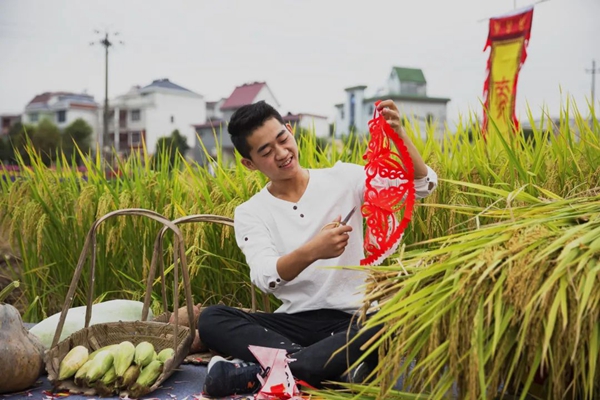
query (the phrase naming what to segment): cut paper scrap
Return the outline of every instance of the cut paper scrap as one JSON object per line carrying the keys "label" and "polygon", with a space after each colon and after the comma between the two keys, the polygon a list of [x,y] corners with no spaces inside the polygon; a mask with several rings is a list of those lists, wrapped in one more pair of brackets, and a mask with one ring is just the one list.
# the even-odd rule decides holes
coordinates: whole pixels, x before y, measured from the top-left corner
{"label": "cut paper scrap", "polygon": [[286,350],[282,349],[277,349],[250,345],[249,349],[255,357],[266,373],[265,378],[258,376],[262,386],[255,398],[258,400],[293,399],[301,399],[300,393],[295,382],[288,364],[291,360],[286,356]]}
{"label": "cut paper scrap", "polygon": [[[363,158],[367,161],[365,167],[366,175],[364,201],[361,211],[366,221],[366,229],[364,241],[365,258],[360,261],[360,265],[378,265],[397,249],[404,231],[411,219],[415,200],[414,169],[412,160],[404,143],[400,137],[387,122],[384,117],[377,109],[378,101],[375,105],[374,117],[368,123],[370,135],[368,147]],[[395,147],[395,151],[390,147],[391,142]],[[401,215],[400,221],[396,215]]]}

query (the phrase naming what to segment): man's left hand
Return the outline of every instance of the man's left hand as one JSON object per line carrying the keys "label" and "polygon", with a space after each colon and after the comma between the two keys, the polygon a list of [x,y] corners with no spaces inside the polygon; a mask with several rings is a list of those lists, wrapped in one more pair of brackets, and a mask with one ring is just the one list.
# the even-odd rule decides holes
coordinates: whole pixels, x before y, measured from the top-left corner
{"label": "man's left hand", "polygon": [[396,104],[391,100],[385,100],[378,103],[377,109],[383,116],[387,123],[391,126],[393,130],[401,136],[405,135],[404,129],[402,127],[400,118],[400,114]]}

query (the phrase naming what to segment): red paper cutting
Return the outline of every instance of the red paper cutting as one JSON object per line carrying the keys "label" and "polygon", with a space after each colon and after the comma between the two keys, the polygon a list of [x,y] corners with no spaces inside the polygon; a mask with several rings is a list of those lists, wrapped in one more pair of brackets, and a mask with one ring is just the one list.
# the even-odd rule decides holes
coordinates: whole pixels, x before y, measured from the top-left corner
{"label": "red paper cutting", "polygon": [[[367,150],[363,158],[368,161],[365,166],[366,175],[364,201],[361,210],[367,225],[364,241],[365,258],[360,261],[360,265],[378,265],[397,249],[403,233],[411,218],[415,200],[414,173],[413,162],[403,141],[377,110],[378,100],[375,104],[374,116],[369,122],[370,139]],[[391,185],[386,185],[390,180],[397,180]],[[396,151],[391,149],[390,143],[395,145]],[[402,215],[398,221],[397,213]]]}

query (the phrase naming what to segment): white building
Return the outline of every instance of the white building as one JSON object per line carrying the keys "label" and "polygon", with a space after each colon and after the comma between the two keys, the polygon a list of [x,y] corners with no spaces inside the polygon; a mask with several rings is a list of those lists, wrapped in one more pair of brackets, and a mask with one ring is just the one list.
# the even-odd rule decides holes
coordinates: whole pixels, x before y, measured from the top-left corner
{"label": "white building", "polygon": [[192,127],[196,130],[197,138],[193,151],[192,157],[202,164],[206,163],[206,153],[216,159],[219,147],[225,160],[232,160],[234,156],[234,148],[227,130],[227,124],[234,112],[242,106],[255,103],[260,101],[264,101],[273,107],[278,110],[280,105],[269,88],[266,82],[254,82],[235,87],[229,97],[220,100],[216,102],[207,102],[207,113],[208,117],[205,123],[196,124]]}
{"label": "white building", "polygon": [[[127,154],[133,149],[141,148],[143,139],[149,154],[154,154],[157,142],[160,137],[170,136],[173,131],[177,129],[187,140],[187,144],[192,148],[195,142],[195,131],[192,124],[201,121],[206,121],[206,104],[203,96],[173,83],[166,79],[159,79],[144,87],[135,86],[127,93],[118,97],[109,103],[109,114],[108,137],[101,143],[104,149],[108,150],[113,147],[120,154]],[[118,136],[114,134],[118,131]]]}
{"label": "white building", "polygon": [[86,121],[92,128],[94,134],[98,132],[99,128],[98,110],[99,106],[94,100],[93,96],[85,94],[79,94],[64,92],[47,92],[36,96],[27,104],[21,118],[22,123],[36,125],[43,119],[47,119],[57,125],[59,129],[63,129],[76,120],[80,118]]}
{"label": "white building", "polygon": [[[213,102],[207,102],[207,123],[194,125],[199,139],[195,147],[193,157],[201,163],[206,163],[206,153],[215,158],[220,147],[225,160],[231,160],[234,156],[234,148],[227,130],[227,124],[234,112],[242,106],[255,103],[263,100],[281,113],[280,106],[266,82],[254,82],[235,87],[229,97]],[[290,124],[297,134],[301,132],[314,132],[317,137],[329,137],[329,124],[326,117],[307,113],[281,115],[284,122]]]}
{"label": "white building", "polygon": [[289,123],[295,131],[296,134],[303,131],[314,133],[316,137],[323,138],[330,136],[329,127],[329,122],[327,121],[327,117],[313,114],[302,113],[296,114],[289,113],[282,116],[285,123]]}
{"label": "white building", "polygon": [[345,103],[335,104],[335,135],[340,136],[355,131],[362,133],[368,132],[368,122],[373,116],[375,102],[379,100],[392,99],[398,107],[402,116],[408,117],[411,122],[418,124],[421,134],[424,135],[428,124],[434,124],[436,135],[442,135],[446,119],[446,108],[449,98],[427,97],[427,83],[421,69],[397,67],[393,67],[385,83],[384,87],[371,96],[366,95],[366,86],[354,86],[345,89],[346,93]]}

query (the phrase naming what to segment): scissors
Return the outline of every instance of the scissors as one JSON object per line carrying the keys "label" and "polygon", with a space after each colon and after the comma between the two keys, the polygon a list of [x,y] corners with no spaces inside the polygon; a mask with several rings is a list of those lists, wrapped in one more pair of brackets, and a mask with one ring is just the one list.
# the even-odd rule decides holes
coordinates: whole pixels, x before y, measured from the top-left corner
{"label": "scissors", "polygon": [[321,230],[325,229],[327,227],[332,226],[335,228],[341,225],[346,225],[354,213],[356,209],[356,207],[355,205],[341,222],[331,222],[322,227]]}
{"label": "scissors", "polygon": [[356,209],[356,206],[354,206],[346,216],[340,223],[340,225],[346,225],[354,213]]}

